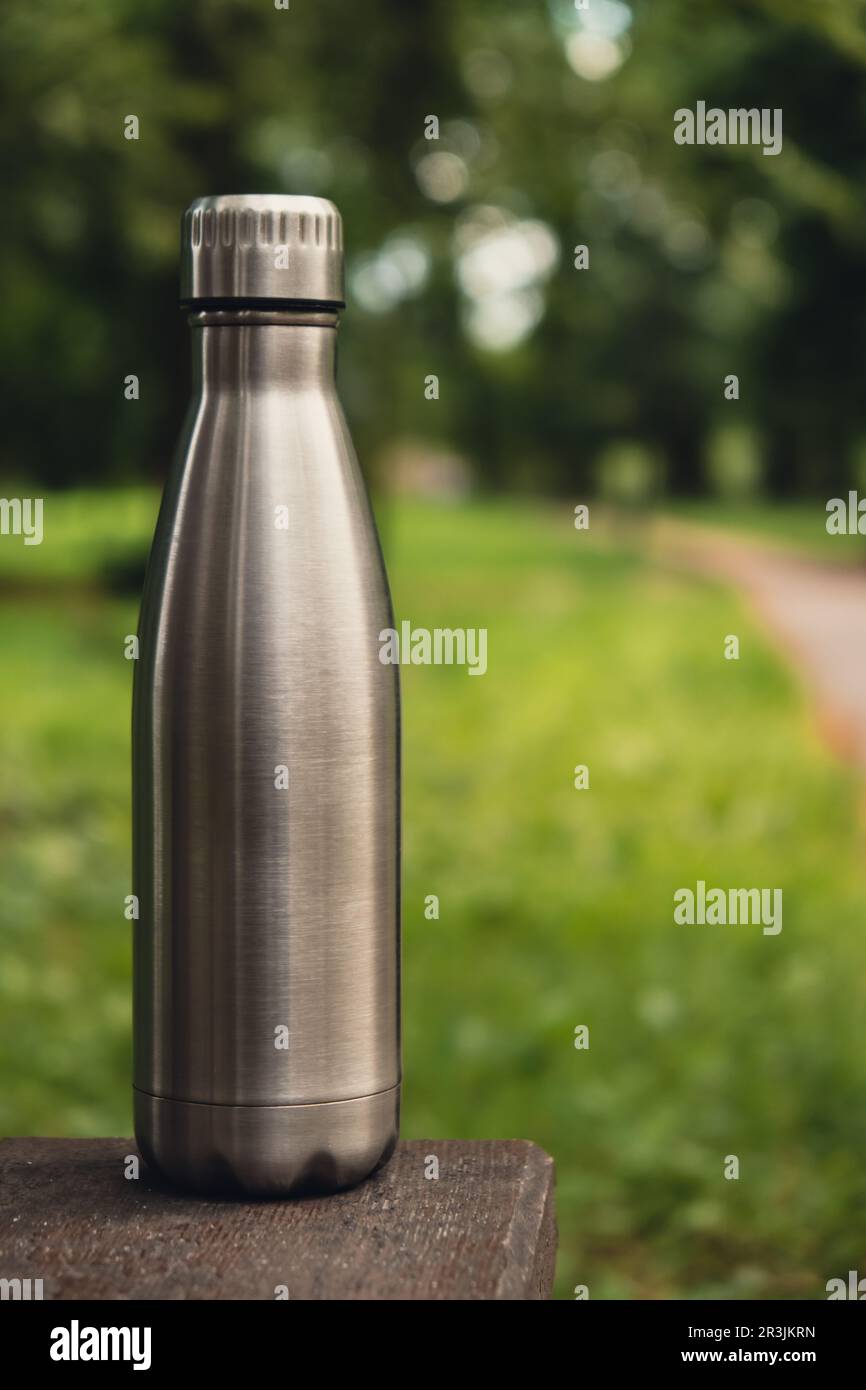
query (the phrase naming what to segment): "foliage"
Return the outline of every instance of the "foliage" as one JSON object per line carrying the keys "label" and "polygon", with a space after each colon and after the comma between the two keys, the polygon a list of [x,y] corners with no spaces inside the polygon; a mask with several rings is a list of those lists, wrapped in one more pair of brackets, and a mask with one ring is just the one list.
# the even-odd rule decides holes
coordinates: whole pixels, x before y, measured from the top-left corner
{"label": "foliage", "polygon": [[[253,0],[5,0],[1,21],[0,169],[6,193],[0,252],[6,296],[0,338],[5,393],[0,441],[3,477],[61,485],[164,475],[188,389],[186,332],[176,310],[177,236],[181,208],[201,193],[259,188],[330,195],[345,213],[353,295],[343,332],[342,387],[369,468],[396,435],[436,439],[466,454],[483,484],[573,493],[591,490],[604,449],[634,439],[661,456],[671,490],[689,494],[705,488],[707,440],[733,417],[759,439],[772,492],[820,493],[847,487],[864,432],[866,237],[864,124],[866,29],[857,0],[651,0],[597,0],[583,13],[569,0],[523,5],[507,0],[366,0],[361,4],[295,0],[286,12]],[[720,106],[780,107],[784,114],[784,152],[769,158],[753,147],[681,147],[673,143],[673,111],[700,100]],[[505,244],[482,240],[482,257],[501,293],[473,298],[460,264],[467,242],[493,224],[523,236],[528,224],[547,229],[559,261],[523,284]],[[741,401],[725,402],[721,382],[732,371],[742,378]],[[433,371],[443,380],[439,403],[424,400],[423,381]],[[141,400],[123,400],[123,377],[140,375]],[[504,350],[515,313],[535,322]],[[590,269],[571,268],[576,244],[590,247]],[[425,117],[440,116],[440,140],[424,141]],[[123,118],[140,118],[140,140],[123,139]]]}

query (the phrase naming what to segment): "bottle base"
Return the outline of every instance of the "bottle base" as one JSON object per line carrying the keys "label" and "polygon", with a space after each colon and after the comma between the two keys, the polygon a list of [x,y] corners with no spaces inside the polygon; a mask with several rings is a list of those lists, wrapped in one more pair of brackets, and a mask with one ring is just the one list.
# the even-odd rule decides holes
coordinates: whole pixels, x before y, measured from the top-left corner
{"label": "bottle base", "polygon": [[250,1196],[284,1196],[332,1192],[355,1185],[385,1164],[392,1154],[399,1134],[400,1085],[390,1090],[354,1099],[327,1103],[265,1106],[239,1106],[176,1101],[134,1089],[135,1132],[139,1150],[147,1165],[172,1184],[199,1192],[246,1194]]}

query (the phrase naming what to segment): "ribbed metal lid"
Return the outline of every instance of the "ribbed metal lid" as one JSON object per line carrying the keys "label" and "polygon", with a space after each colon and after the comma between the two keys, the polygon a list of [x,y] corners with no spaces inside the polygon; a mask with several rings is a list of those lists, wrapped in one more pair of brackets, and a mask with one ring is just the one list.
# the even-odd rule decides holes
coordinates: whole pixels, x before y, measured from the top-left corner
{"label": "ribbed metal lid", "polygon": [[334,204],[321,198],[275,194],[236,194],[197,198],[184,213],[182,229],[181,300],[182,304],[225,300],[298,302],[340,305],[344,304],[342,219]]}

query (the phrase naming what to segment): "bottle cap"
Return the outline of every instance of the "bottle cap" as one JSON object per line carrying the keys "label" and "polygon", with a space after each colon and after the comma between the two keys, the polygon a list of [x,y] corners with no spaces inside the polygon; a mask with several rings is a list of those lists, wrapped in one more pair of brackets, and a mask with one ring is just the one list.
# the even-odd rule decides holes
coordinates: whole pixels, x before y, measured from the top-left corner
{"label": "bottle cap", "polygon": [[220,308],[225,300],[267,307],[316,304],[333,310],[344,306],[342,219],[336,206],[326,199],[278,194],[241,194],[199,197],[185,210],[182,227],[181,304]]}

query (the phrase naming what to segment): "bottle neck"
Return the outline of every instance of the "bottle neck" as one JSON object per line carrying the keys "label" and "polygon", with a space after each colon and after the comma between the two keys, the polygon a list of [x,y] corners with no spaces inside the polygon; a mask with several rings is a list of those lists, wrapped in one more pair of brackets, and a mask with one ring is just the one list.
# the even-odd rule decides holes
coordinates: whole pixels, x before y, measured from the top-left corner
{"label": "bottle neck", "polygon": [[278,386],[292,388],[316,387],[333,388],[335,378],[338,313],[240,309],[231,311],[211,310],[190,313],[188,321],[192,329],[193,373],[196,387],[204,391]]}

